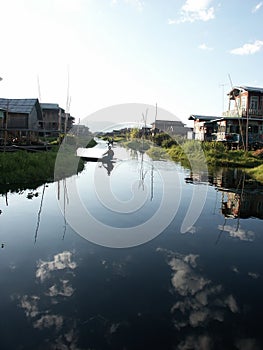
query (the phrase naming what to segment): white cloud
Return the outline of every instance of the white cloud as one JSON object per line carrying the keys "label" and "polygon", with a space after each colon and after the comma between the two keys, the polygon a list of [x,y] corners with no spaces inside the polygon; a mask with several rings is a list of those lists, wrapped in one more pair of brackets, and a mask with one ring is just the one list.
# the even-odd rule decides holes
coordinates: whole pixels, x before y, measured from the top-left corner
{"label": "white cloud", "polygon": [[233,266],[232,269],[233,272],[238,274],[239,272],[238,268],[235,266]]}
{"label": "white cloud", "polygon": [[51,297],[55,297],[59,295],[61,296],[70,297],[74,292],[74,290],[71,285],[70,285],[68,280],[60,280],[61,284],[61,286],[59,286],[56,284],[55,284],[50,287],[48,292],[47,295]]}
{"label": "white cloud", "polygon": [[177,20],[169,20],[168,24],[179,23],[190,22],[201,21],[205,21],[205,22],[215,18],[215,12],[214,7],[210,6],[212,0],[187,0],[182,7],[180,13],[180,18]]}
{"label": "white cloud", "polygon": [[38,264],[38,268],[36,272],[36,277],[40,279],[42,283],[46,278],[50,277],[50,272],[53,271],[58,270],[62,270],[67,268],[70,269],[74,269],[78,266],[77,265],[73,260],[72,262],[72,253],[68,251],[64,251],[64,252],[54,255],[54,259],[51,261],[45,261],[39,260]]}
{"label": "white cloud", "polygon": [[208,51],[212,51],[214,49],[211,47],[209,47],[204,43],[201,44],[197,47],[202,50]]}
{"label": "white cloud", "polygon": [[229,295],[225,300],[225,305],[227,305],[231,311],[231,312],[236,313],[240,310],[239,309],[237,305],[236,301],[232,295]]}
{"label": "white cloud", "polygon": [[260,276],[258,273],[250,272],[248,272],[248,275],[254,279],[258,279]]}
{"label": "white cloud", "polygon": [[253,7],[252,12],[253,13],[257,12],[262,6],[263,4],[263,2],[259,2],[256,6]]}
{"label": "white cloud", "polygon": [[182,6],[182,10],[186,11],[187,12],[199,12],[200,10],[204,10],[208,8],[211,2],[211,0],[186,0],[185,4]]}
{"label": "white cloud", "polygon": [[226,226],[220,225],[218,225],[218,229],[225,232],[228,232],[231,237],[241,239],[239,240],[246,241],[253,241],[255,236],[255,235],[253,231],[246,231],[242,229],[239,227],[238,229],[230,225],[224,225]]}
{"label": "white cloud", "polygon": [[251,44],[252,43],[247,43],[242,46],[243,47],[236,48],[230,51],[231,54],[240,55],[247,55],[254,54],[262,49],[263,45],[263,41],[259,40],[256,40],[255,42]]}
{"label": "white cloud", "polygon": [[187,263],[191,265],[192,267],[196,267],[197,266],[197,262],[196,261],[199,256],[195,254],[190,254],[186,256],[185,256],[183,260]]}
{"label": "white cloud", "polygon": [[203,309],[196,311],[191,312],[189,318],[189,322],[192,327],[196,327],[203,324],[207,319],[209,317],[210,311],[208,308],[203,308]]}
{"label": "white cloud", "polygon": [[[45,291],[45,284],[39,296],[35,295],[11,295],[12,300],[18,300],[19,307],[22,308],[32,327],[39,330],[50,329],[51,335],[50,340],[47,340],[46,344],[46,348],[51,349],[68,349],[77,350],[78,336],[76,328],[76,319],[73,317],[61,315],[56,313],[52,313],[52,309],[54,304],[65,302],[69,299],[75,291],[70,284],[69,280],[65,279],[60,279]],[[52,271],[62,270],[67,269],[65,272],[76,267],[76,263],[72,261],[72,253],[68,251],[63,252],[55,255],[52,261],[39,261],[37,265],[37,270],[36,277],[41,279],[41,281],[47,277],[52,277]],[[117,329],[119,324],[113,324],[110,330],[113,334]],[[59,332],[63,327],[63,333]],[[49,284],[50,280],[48,280],[47,287]]]}
{"label": "white cloud", "polygon": [[[165,254],[168,264],[172,270],[171,279],[171,283],[173,287],[172,292],[180,295],[180,298],[176,298],[176,301],[170,310],[174,317],[173,321],[174,327],[178,330],[188,326],[195,327],[203,326],[206,324],[215,320],[223,323],[226,313],[237,313],[239,308],[235,299],[232,294],[225,294],[222,285],[215,284],[213,281],[203,276],[198,265],[198,255],[191,254],[187,255],[183,255],[167,250],[158,247],[157,251]],[[181,344],[181,349],[195,348]],[[198,349],[204,348],[195,347]]]}
{"label": "white cloud", "polygon": [[43,316],[34,322],[33,325],[34,328],[42,329],[46,328],[55,327],[57,330],[61,328],[63,324],[63,317],[59,315],[43,315]]}
{"label": "white cloud", "polygon": [[185,296],[189,294],[193,295],[204,288],[209,282],[208,280],[200,276],[193,272],[192,268],[185,262],[178,258],[174,258],[169,261],[170,266],[174,272],[171,280],[176,292],[183,296]]}
{"label": "white cloud", "polygon": [[39,297],[34,295],[30,296],[29,295],[25,295],[21,297],[21,301],[20,304],[21,308],[23,308],[27,317],[35,317],[39,314],[38,305],[40,299]]}

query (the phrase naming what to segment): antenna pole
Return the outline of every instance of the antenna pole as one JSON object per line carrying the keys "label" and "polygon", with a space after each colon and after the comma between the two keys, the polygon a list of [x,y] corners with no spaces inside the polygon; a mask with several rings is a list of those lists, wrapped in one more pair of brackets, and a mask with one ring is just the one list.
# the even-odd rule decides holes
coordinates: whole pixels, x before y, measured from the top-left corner
{"label": "antenna pole", "polygon": [[[235,101],[235,105],[237,110],[238,116],[239,126],[241,139],[243,147],[243,148],[247,150],[247,145],[245,145],[243,134],[242,125],[241,121],[240,123],[240,118],[239,107],[236,100],[236,96],[233,96]],[[232,80],[230,74],[228,74],[229,81],[230,81],[231,87],[233,90],[233,85]]]}
{"label": "antenna pole", "polygon": [[223,83],[218,85],[220,86],[218,87],[222,87],[222,114],[224,111],[224,87],[228,84]]}
{"label": "antenna pole", "polygon": [[41,100],[41,95],[40,84],[39,75],[37,75],[37,81],[38,89],[38,93],[39,103]]}

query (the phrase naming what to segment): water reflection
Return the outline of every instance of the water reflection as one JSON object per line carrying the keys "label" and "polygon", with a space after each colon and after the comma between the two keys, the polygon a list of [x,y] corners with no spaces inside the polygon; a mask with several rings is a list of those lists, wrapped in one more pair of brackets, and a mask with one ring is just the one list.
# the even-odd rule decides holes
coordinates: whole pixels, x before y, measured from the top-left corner
{"label": "water reflection", "polygon": [[102,160],[102,166],[107,170],[107,174],[110,175],[114,167],[114,162],[110,160],[104,161],[106,160]]}
{"label": "water reflection", "polygon": [[157,250],[165,255],[167,263],[172,271],[171,282],[173,287],[172,292],[178,294],[180,297],[178,301],[171,307],[171,312],[174,316],[174,324],[177,329],[180,329],[188,326],[195,327],[204,325],[213,320],[216,320],[220,322],[224,322],[224,314],[228,311],[235,313],[239,312],[239,308],[233,294],[226,294],[222,285],[215,283],[204,275],[198,264],[199,255],[191,254],[185,255],[159,248]]}
{"label": "water reflection", "polygon": [[[1,349],[61,349],[126,350],[149,349],[182,350],[196,349],[217,350],[225,349],[246,350],[259,350],[263,346],[261,329],[263,280],[262,233],[261,186],[248,179],[242,172],[221,169],[210,173],[207,200],[201,215],[192,229],[184,234],[180,234],[181,219],[190,204],[193,184],[202,191],[208,174],[192,174],[178,166],[179,177],[182,181],[182,193],[178,214],[164,232],[149,243],[134,248],[110,249],[93,244],[77,235],[67,223],[68,209],[72,199],[68,186],[73,178],[16,192],[7,192],[0,197],[0,207],[3,212],[0,218],[0,239],[3,248],[0,252],[1,310],[0,314],[1,328]],[[125,198],[130,179],[137,179],[136,186],[141,191],[146,191],[147,185],[150,190],[147,199],[147,206],[155,205],[160,195],[159,179],[156,171],[157,165],[167,171],[174,168],[170,162],[147,162],[145,154],[135,152],[127,170],[127,176],[123,178],[113,176],[121,163],[120,157],[116,162],[110,177],[100,163],[96,164],[87,163],[84,171],[77,179],[81,196],[99,217],[106,213],[93,200],[91,170],[97,166],[101,178],[110,180],[117,194]],[[103,219],[115,223],[111,214]],[[62,214],[58,208],[57,198],[62,204]],[[173,204],[179,198],[173,198]]]}
{"label": "water reflection", "polygon": [[[227,218],[246,218],[253,217],[263,219],[263,185],[256,181],[251,179],[244,171],[237,169],[226,169],[222,168],[220,169],[216,169],[211,172],[208,177],[208,183],[216,187],[216,189],[221,195],[221,201],[222,205],[221,210],[222,214]],[[190,172],[190,176],[185,178],[185,182],[200,185],[206,177],[206,174],[200,173],[194,173]]]}
{"label": "water reflection", "polygon": [[[37,217],[37,223],[36,227],[35,234],[34,242],[36,243],[39,227],[40,225],[41,215],[43,204],[44,197],[45,191],[47,185],[45,183],[43,186],[42,194],[41,198],[40,205]],[[38,197],[38,193],[37,191],[37,196],[35,193],[35,197]],[[32,195],[32,197],[30,199],[34,197]],[[28,199],[28,194],[27,197]]]}
{"label": "water reflection", "polygon": [[[75,290],[72,285],[74,275],[74,271],[77,267],[77,263],[73,260],[73,253],[69,251],[64,251],[55,255],[52,260],[45,261],[40,259],[36,265],[36,270],[35,274],[36,282],[41,284],[41,292],[38,294],[12,295],[12,299],[18,301],[18,305],[24,312],[34,329],[41,331],[49,331],[49,336],[44,341],[44,349],[62,349],[64,348],[77,349],[76,344],[77,340],[76,325],[73,315],[67,316],[61,306],[68,302],[70,297],[74,294]],[[55,274],[59,271],[59,277]]]}

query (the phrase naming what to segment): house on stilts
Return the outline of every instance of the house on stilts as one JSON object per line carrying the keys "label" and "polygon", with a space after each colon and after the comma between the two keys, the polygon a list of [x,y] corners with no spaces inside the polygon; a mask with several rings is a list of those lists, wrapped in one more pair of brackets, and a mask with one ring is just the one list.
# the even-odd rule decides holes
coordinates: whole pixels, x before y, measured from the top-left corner
{"label": "house on stilts", "polygon": [[194,131],[195,139],[203,141],[215,141],[222,142],[230,148],[234,148],[253,149],[263,147],[263,88],[243,86],[234,86],[228,94],[228,110],[224,112],[222,116],[214,116],[190,115],[189,120],[194,120]]}

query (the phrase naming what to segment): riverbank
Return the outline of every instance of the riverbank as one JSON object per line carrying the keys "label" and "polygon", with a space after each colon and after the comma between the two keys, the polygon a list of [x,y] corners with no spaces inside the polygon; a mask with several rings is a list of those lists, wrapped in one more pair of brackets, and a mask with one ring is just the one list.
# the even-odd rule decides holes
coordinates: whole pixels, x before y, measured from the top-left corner
{"label": "riverbank", "polygon": [[[32,153],[26,151],[8,152],[0,152],[0,193],[5,193],[10,190],[15,192],[29,187],[32,189],[36,188],[44,183],[53,182],[54,180],[54,172],[56,161],[58,146],[53,146],[51,150]],[[65,177],[73,175],[68,168],[67,164],[69,160],[70,155],[66,155],[64,159],[60,159],[60,162],[63,167]],[[84,168],[84,164],[80,160],[79,165],[78,172]]]}
{"label": "riverbank", "polygon": [[197,161],[204,156],[207,166],[226,167],[253,168],[263,164],[263,160],[260,153],[252,151],[234,150],[230,150],[226,149],[224,145],[218,142],[206,142],[190,141],[186,141],[180,145],[174,146],[166,149],[167,152],[172,159],[177,161],[181,161],[185,162],[190,159],[192,161]]}
{"label": "riverbank", "polygon": [[[56,166],[56,174],[63,178],[73,175],[73,169],[68,165],[77,158],[75,152],[79,145],[89,148],[96,145],[96,141],[93,139],[89,140],[88,145],[86,139],[76,138],[72,136],[68,136],[64,143],[60,145],[56,142],[49,142],[47,150],[33,152],[29,152],[26,150],[18,150],[14,152],[0,152],[0,192],[3,193],[8,189],[15,190],[20,189],[30,184],[32,188],[40,185],[44,183],[54,181],[54,176],[55,164]],[[84,170],[84,161],[79,159],[77,172]],[[59,160],[57,160],[58,151],[62,148],[63,146],[63,152],[60,152]]]}
{"label": "riverbank", "polygon": [[208,168],[228,167],[229,168],[242,168],[254,179],[263,183],[263,150],[252,151],[234,150],[228,150],[221,142],[201,142],[194,140],[180,140],[177,142],[166,135],[164,139],[161,139],[159,134],[158,140],[146,140],[131,140],[123,143],[125,146],[135,150],[144,150],[153,159],[166,159],[168,158],[180,163],[182,166],[190,168],[194,164],[198,169],[198,165],[206,164]]}
{"label": "riverbank", "polygon": [[187,141],[181,146],[174,146],[166,150],[169,155],[173,160],[177,161],[179,160],[182,164],[190,166],[190,162],[189,159],[196,164],[202,158],[202,154],[200,154],[200,150],[202,150],[208,167],[241,168],[250,176],[255,180],[263,183],[263,150],[252,151],[234,150],[227,150],[224,145],[217,142],[206,142],[200,143],[200,148],[196,147],[196,141]]}

